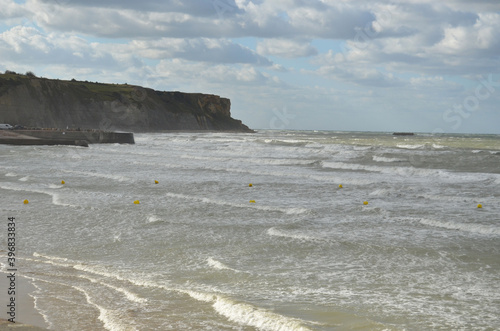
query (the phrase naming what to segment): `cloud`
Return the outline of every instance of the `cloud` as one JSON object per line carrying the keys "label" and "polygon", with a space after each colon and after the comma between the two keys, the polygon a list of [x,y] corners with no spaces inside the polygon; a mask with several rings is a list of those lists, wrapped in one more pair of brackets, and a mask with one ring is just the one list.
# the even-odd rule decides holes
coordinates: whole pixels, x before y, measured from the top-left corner
{"label": "cloud", "polygon": [[244,87],[253,86],[264,87],[279,86],[284,87],[285,85],[280,79],[265,72],[260,71],[252,65],[240,65],[236,66],[204,63],[200,62],[194,63],[179,59],[161,60],[159,64],[154,67],[152,71],[168,84],[167,80],[174,80],[184,85],[188,85],[193,84],[193,77],[196,77],[196,83],[205,89],[216,86],[246,86]]}
{"label": "cloud", "polygon": [[56,31],[67,31],[109,38],[151,38],[155,37],[186,38],[205,37],[209,38],[220,37],[232,38],[252,36],[266,38],[309,38],[313,37],[328,38],[348,38],[354,34],[357,27],[364,26],[373,20],[373,14],[367,9],[359,9],[348,4],[327,5],[320,2],[308,2],[288,0],[255,2],[249,1],[211,0],[185,1],[165,1],[160,3],[155,1],[120,1],[34,0],[28,0],[25,8],[30,10],[35,21],[44,28]]}
{"label": "cloud", "polygon": [[442,54],[453,55],[461,55],[465,54],[469,55],[480,56],[485,51],[498,54],[500,53],[500,37],[497,32],[500,31],[500,14],[496,13],[491,13],[487,14],[479,14],[477,19],[474,25],[462,25],[455,27],[448,26],[444,30],[444,36],[442,40],[433,47],[433,50]]}
{"label": "cloud", "polygon": [[262,41],[257,44],[257,53],[264,55],[271,55],[286,58],[308,57],[310,56],[317,55],[318,53],[317,49],[310,44],[310,42],[304,42],[296,40],[280,39],[267,39]]}
{"label": "cloud", "polygon": [[0,34],[0,55],[5,64],[12,63],[28,63],[32,66],[38,64],[50,65],[51,64],[62,64],[72,67],[94,67],[119,68],[128,64],[114,58],[114,56],[99,49],[99,45],[92,45],[85,40],[75,36],[45,35],[35,28],[29,27],[17,26]]}
{"label": "cloud", "polygon": [[[500,58],[494,54],[500,54],[500,36],[494,32],[500,29],[500,17],[498,13],[467,13],[456,11],[451,7],[426,4],[386,5],[380,3],[373,8],[376,19],[370,26],[358,30],[354,38],[346,40],[341,52],[322,54],[314,60],[317,64],[329,66],[340,66],[350,68],[345,70],[379,67],[386,71],[398,73],[408,72],[415,73],[458,75],[466,75],[476,72],[495,72],[500,64]],[[332,72],[324,68],[318,71]]]}
{"label": "cloud", "polygon": [[198,61],[216,63],[243,63],[270,66],[272,62],[248,48],[232,42],[226,39],[213,39],[203,38],[189,39],[167,38],[162,38],[158,40],[132,41],[130,50],[144,57],[153,59],[180,58],[192,61]]}
{"label": "cloud", "polygon": [[22,18],[29,14],[29,11],[27,10],[21,5],[15,2],[8,0],[0,0],[0,19],[3,20],[9,20],[9,22],[11,22],[16,19]]}
{"label": "cloud", "polygon": [[385,73],[379,70],[367,68],[366,67],[362,68],[341,66],[323,66],[312,73],[325,77],[356,84],[356,85],[372,87],[392,87],[405,85],[405,82],[397,78],[391,73]]}

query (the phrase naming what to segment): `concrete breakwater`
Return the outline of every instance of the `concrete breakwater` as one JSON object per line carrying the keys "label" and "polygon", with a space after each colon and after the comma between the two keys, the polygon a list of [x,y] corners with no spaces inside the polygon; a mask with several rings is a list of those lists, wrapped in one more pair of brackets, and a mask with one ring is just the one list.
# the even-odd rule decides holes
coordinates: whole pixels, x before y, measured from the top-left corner
{"label": "concrete breakwater", "polygon": [[133,133],[123,132],[109,132],[97,130],[78,131],[76,130],[46,130],[7,130],[0,131],[0,144],[21,145],[71,145],[88,147],[89,144],[104,143],[135,144]]}

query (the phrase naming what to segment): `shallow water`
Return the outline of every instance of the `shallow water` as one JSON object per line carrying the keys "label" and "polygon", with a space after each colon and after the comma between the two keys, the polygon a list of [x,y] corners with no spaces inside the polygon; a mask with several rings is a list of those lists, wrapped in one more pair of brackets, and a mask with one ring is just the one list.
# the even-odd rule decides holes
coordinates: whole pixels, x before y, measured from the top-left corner
{"label": "shallow water", "polygon": [[[19,273],[33,281],[37,307],[53,330],[164,330],[195,329],[238,330],[358,330],[500,329],[500,136],[491,135],[424,135],[395,137],[384,133],[261,131],[255,134],[207,133],[136,134],[136,145],[92,145],[88,148],[65,146],[0,146],[0,215],[17,217]],[[6,270],[4,251],[0,261]]]}

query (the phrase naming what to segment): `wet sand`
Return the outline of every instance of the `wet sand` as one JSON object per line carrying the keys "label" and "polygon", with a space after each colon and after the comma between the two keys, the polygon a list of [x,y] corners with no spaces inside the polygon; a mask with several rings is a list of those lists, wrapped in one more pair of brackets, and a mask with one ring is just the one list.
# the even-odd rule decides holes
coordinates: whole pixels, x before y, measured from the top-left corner
{"label": "wet sand", "polygon": [[[0,304],[2,308],[0,318],[0,330],[13,330],[15,326],[15,330],[41,330],[47,328],[48,326],[43,317],[35,308],[34,298],[29,295],[37,289],[26,278],[16,275],[15,284],[16,289],[15,298],[16,305],[15,316],[15,324],[7,321],[10,317],[7,313],[7,306],[10,301],[10,296],[8,292],[10,280],[7,278],[8,274],[2,272],[0,275]],[[21,327],[21,323],[26,325]]]}

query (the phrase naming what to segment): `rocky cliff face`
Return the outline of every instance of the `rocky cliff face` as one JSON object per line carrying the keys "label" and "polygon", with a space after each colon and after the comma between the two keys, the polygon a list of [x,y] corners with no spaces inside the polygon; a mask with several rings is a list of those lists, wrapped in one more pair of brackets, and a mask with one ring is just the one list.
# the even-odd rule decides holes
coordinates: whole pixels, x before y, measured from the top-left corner
{"label": "rocky cliff face", "polygon": [[72,128],[128,131],[137,132],[150,132],[168,130],[222,130],[250,132],[252,131],[240,121],[230,117],[230,100],[219,96],[196,93],[162,92],[136,86],[53,80],[12,74],[2,74],[0,78],[0,122],[31,127]]}

